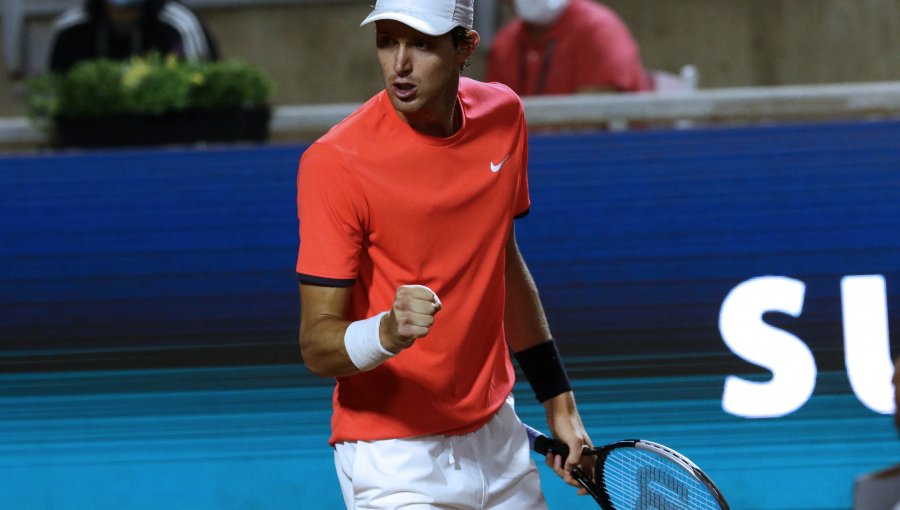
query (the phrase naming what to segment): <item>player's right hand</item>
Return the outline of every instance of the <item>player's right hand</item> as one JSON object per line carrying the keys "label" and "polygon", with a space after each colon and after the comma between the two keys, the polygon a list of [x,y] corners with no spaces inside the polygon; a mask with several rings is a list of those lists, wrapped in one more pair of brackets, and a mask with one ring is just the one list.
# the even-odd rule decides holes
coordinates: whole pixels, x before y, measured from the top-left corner
{"label": "player's right hand", "polygon": [[413,345],[416,339],[426,336],[434,322],[435,314],[442,309],[441,301],[431,289],[422,285],[405,285],[399,287],[396,292],[394,301],[390,312],[381,323],[380,334],[382,346],[390,352],[396,353]]}

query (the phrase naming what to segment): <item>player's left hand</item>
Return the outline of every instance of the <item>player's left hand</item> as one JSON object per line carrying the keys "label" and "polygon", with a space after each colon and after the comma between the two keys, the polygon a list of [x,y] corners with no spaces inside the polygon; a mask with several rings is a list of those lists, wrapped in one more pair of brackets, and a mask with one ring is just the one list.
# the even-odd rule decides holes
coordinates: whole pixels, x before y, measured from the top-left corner
{"label": "player's left hand", "polygon": [[583,424],[576,407],[573,393],[569,391],[548,400],[543,403],[546,412],[547,422],[553,437],[567,444],[570,452],[568,458],[563,459],[561,455],[550,453],[546,456],[546,463],[568,484],[578,488],[580,496],[588,494],[575,479],[572,475],[572,470],[577,466],[589,477],[593,480],[596,457],[591,455],[582,456],[583,446],[592,446],[591,440]]}

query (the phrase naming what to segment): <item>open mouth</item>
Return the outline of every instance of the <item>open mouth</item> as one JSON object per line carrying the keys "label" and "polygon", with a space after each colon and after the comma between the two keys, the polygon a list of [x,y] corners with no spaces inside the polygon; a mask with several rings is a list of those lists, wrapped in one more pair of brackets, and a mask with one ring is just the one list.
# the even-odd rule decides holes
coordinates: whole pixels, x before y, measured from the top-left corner
{"label": "open mouth", "polygon": [[402,100],[408,100],[413,98],[416,92],[416,86],[412,84],[408,83],[393,83],[392,88],[395,96]]}

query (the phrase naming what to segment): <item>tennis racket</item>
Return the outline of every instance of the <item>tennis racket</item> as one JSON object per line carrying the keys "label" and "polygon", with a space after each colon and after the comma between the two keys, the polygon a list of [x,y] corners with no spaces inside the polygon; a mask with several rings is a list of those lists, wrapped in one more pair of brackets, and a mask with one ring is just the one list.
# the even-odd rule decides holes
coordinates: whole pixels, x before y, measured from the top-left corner
{"label": "tennis racket", "polygon": [[[726,500],[714,483],[701,469],[686,457],[666,446],[647,440],[634,439],[617,441],[598,448],[584,446],[583,455],[597,455],[593,480],[577,467],[573,471],[573,476],[604,510],[730,510]],[[542,455],[552,453],[567,457],[569,452],[568,445],[550,438],[530,426],[525,425],[532,450]]]}

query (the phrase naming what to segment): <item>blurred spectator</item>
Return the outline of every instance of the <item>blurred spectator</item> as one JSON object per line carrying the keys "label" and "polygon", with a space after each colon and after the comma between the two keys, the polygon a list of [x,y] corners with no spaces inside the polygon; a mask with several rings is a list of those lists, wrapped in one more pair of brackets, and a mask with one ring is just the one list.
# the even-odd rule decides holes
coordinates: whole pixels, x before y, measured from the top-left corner
{"label": "blurred spectator", "polygon": [[174,54],[187,59],[218,59],[218,50],[212,37],[196,16],[186,6],[171,0],[85,0],[84,5],[67,10],[54,23],[50,38],[48,64],[51,71],[65,72],[79,61],[101,57],[120,60],[154,51],[164,54]]}
{"label": "blurred spectator", "polygon": [[509,86],[520,95],[567,94],[585,92],[637,92],[651,89],[650,80],[644,68],[637,45],[626,25],[610,8],[593,0],[512,0],[517,17],[500,29],[490,48],[487,64],[486,81],[498,81]]}
{"label": "blurred spectator", "polygon": [[[899,464],[880,471],[866,474],[857,478],[854,488],[854,497],[853,510],[900,510],[900,464]],[[895,411],[893,417],[895,428],[900,434],[900,356],[895,361],[892,381],[894,392]]]}

